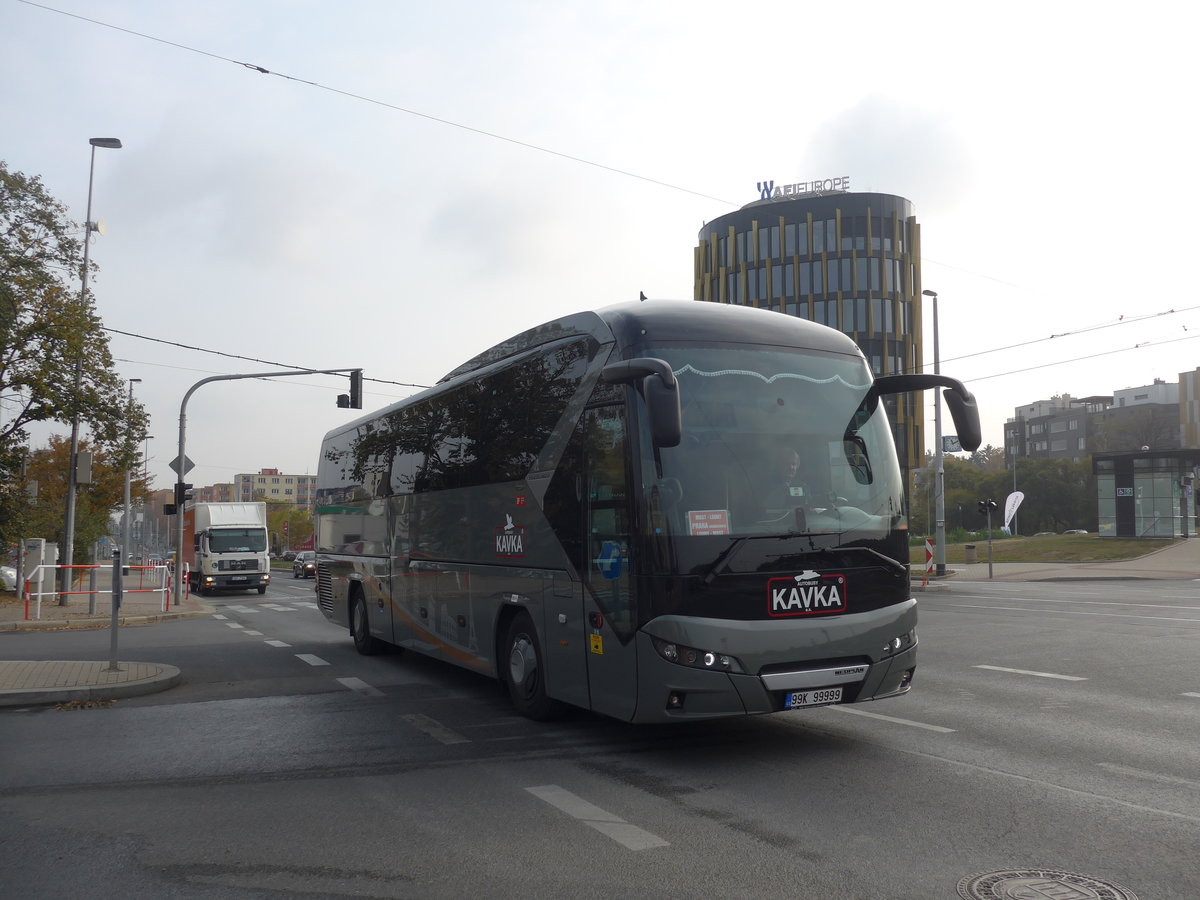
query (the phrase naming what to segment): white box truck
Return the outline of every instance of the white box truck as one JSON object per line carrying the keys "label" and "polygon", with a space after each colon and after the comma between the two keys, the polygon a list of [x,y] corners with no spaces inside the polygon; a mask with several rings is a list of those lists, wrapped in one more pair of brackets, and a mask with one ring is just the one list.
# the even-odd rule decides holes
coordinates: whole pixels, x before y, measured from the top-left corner
{"label": "white box truck", "polygon": [[184,511],[184,554],[191,552],[189,580],[192,589],[203,595],[219,590],[257,590],[259,594],[264,594],[270,582],[266,509],[263,502],[239,503],[207,503],[201,502]]}

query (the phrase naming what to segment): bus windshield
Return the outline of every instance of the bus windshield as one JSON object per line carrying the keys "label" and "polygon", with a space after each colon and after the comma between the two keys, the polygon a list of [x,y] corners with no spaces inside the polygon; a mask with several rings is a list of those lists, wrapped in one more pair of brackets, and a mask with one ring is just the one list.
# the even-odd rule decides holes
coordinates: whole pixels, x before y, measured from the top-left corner
{"label": "bus windshield", "polygon": [[685,539],[726,537],[713,543],[712,553],[722,553],[730,537],[807,535],[825,548],[894,537],[906,530],[903,484],[890,429],[881,403],[866,411],[858,409],[873,380],[864,360],[850,356],[777,347],[681,344],[646,348],[645,354],[668,361],[679,383],[682,414],[682,439],[679,446],[659,449],[661,470],[647,448],[643,465],[647,533]]}

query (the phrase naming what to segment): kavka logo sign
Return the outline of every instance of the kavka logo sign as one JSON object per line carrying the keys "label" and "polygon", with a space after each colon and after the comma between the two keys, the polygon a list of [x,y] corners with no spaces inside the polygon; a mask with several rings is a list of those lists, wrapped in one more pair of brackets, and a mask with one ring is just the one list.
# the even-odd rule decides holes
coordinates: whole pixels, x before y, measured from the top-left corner
{"label": "kavka logo sign", "polygon": [[843,574],[822,574],[812,570],[807,570],[798,575],[769,579],[767,585],[769,615],[773,617],[786,617],[840,613],[846,611],[846,581]]}
{"label": "kavka logo sign", "polygon": [[495,556],[502,558],[520,558],[525,556],[524,539],[524,527],[513,524],[512,514],[506,514],[506,525],[495,528]]}

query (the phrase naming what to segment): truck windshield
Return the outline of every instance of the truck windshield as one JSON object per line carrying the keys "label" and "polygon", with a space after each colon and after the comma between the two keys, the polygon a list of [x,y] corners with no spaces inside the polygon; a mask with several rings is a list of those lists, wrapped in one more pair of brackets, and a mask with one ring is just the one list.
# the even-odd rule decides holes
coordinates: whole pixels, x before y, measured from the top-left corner
{"label": "truck windshield", "polygon": [[[679,552],[697,566],[727,564],[731,538],[743,545],[741,538],[793,538],[794,548],[773,540],[772,554],[851,546],[868,547],[891,558],[905,558],[906,524],[903,485],[891,433],[882,403],[867,412],[858,409],[873,380],[864,360],[850,356],[784,348],[738,345],[671,345],[646,348],[644,355],[666,359],[678,379],[682,412],[682,441],[677,447],[660,449],[661,475],[649,447],[642,448],[643,511],[647,533],[671,538]],[[762,553],[744,553],[739,546],[738,559],[761,559]]]}
{"label": "truck windshield", "polygon": [[240,552],[263,552],[266,548],[266,531],[261,528],[222,528],[209,530],[208,539],[210,552],[217,553]]}

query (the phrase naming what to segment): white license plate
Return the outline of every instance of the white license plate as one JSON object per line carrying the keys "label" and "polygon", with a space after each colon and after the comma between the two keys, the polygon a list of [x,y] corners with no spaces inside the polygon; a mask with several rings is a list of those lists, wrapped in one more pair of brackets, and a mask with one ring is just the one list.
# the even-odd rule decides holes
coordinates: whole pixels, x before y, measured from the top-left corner
{"label": "white license plate", "polygon": [[840,702],[842,698],[842,687],[791,692],[786,695],[784,709],[794,709],[827,705]]}
{"label": "white license plate", "polygon": [[247,581],[247,576],[231,576],[229,580],[232,582],[243,582]]}

